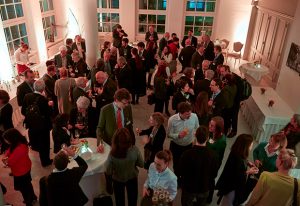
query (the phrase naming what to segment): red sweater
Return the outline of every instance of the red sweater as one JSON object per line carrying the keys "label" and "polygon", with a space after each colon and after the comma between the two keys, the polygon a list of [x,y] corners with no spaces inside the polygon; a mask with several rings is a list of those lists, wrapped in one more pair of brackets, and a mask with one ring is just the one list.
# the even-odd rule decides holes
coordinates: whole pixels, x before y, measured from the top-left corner
{"label": "red sweater", "polygon": [[11,169],[13,176],[20,176],[24,175],[30,171],[31,169],[31,161],[28,154],[28,146],[24,144],[21,144],[17,146],[11,154],[10,152],[10,148],[8,151],[7,149],[6,155],[8,158],[8,165]]}

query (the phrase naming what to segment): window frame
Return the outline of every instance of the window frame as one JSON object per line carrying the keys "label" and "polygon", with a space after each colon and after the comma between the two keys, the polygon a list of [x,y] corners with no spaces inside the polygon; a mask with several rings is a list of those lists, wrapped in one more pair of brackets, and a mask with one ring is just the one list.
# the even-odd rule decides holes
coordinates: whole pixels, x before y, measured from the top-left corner
{"label": "window frame", "polygon": [[[119,1],[119,8],[111,8],[111,4],[107,3],[112,1],[113,0],[106,0],[107,4],[108,5],[107,8],[101,8],[97,7],[97,19],[98,34],[107,34],[112,32],[113,25],[118,24],[120,24],[120,0]],[[119,18],[118,21],[119,22],[115,22],[110,19],[111,20],[107,22],[103,22],[99,21],[98,15],[100,15],[101,14],[109,14],[111,18],[112,13],[113,14],[117,14]],[[109,26],[109,27],[108,31],[99,31],[99,28],[101,23],[104,24],[108,24]],[[98,7],[98,1],[100,0],[97,0],[97,5]]]}
{"label": "window frame", "polygon": [[[54,9],[45,11],[39,10],[41,11],[42,19],[41,19],[43,26],[44,35],[45,41],[47,45],[47,48],[49,47],[48,45],[50,42],[50,41],[49,37],[46,37],[45,34],[46,34],[45,30],[47,30],[52,27],[50,26],[51,27],[46,27],[44,26],[44,22],[43,20],[49,17],[54,16],[54,22],[56,22],[55,13],[55,9],[53,3],[53,0],[48,0],[46,0],[48,4],[48,9],[49,7],[49,2],[51,1],[52,3],[51,3],[53,7],[53,8]],[[55,29],[54,36],[54,41],[55,41],[59,39],[57,31]],[[43,0],[39,0],[39,4],[41,2],[43,2]]]}

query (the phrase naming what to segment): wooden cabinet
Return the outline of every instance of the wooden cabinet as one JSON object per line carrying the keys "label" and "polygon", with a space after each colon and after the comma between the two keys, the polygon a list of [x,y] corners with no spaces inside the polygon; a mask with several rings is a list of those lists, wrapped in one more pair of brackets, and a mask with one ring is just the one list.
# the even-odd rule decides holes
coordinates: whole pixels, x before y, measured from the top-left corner
{"label": "wooden cabinet", "polygon": [[248,61],[258,61],[262,64],[267,66],[270,70],[268,77],[275,84],[278,80],[282,58],[283,49],[290,22],[292,21],[292,17],[278,13],[259,7],[256,13],[256,18],[252,36],[250,51],[248,57]]}

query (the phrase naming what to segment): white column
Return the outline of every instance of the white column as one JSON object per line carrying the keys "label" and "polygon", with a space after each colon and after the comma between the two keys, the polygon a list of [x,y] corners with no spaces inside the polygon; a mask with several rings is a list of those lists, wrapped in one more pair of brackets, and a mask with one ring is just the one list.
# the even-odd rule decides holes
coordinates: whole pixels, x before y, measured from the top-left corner
{"label": "white column", "polygon": [[[65,39],[67,37],[68,29],[68,11],[67,2],[66,0],[60,1],[62,0],[53,0],[54,9],[55,13],[55,17],[56,29],[58,37],[59,38]],[[65,41],[64,42],[65,44]]]}
{"label": "white column", "polygon": [[82,36],[85,38],[86,50],[87,48],[86,55],[86,62],[90,68],[91,67],[94,66],[96,62],[98,49],[99,48],[98,43],[98,34],[97,7],[97,2],[94,0],[82,0],[83,5],[85,6],[81,7],[81,8],[83,27],[83,32]]}
{"label": "white column", "polygon": [[171,1],[166,1],[168,2],[167,7],[167,17],[166,32],[175,33],[176,33],[180,40],[181,39],[182,39],[184,35],[185,7],[185,1],[183,0],[169,0]]}
{"label": "white column", "polygon": [[0,19],[0,51],[1,63],[0,76],[0,80],[2,81],[6,81],[11,80],[13,72],[13,68],[11,63],[9,54],[6,40],[4,31],[3,24],[1,18]]}
{"label": "white column", "polygon": [[28,1],[24,4],[22,4],[23,7],[26,20],[26,25],[29,41],[29,47],[38,52],[39,61],[42,62],[47,60],[48,58],[47,53],[47,49],[44,34],[43,26],[42,21],[42,17],[40,9],[39,0],[32,0]]}
{"label": "white column", "polygon": [[124,30],[128,35],[127,39],[128,38],[130,42],[135,41],[136,34],[137,30],[136,22],[138,21],[138,14],[136,6],[138,5],[136,0],[120,0],[119,2],[120,20],[120,24]]}

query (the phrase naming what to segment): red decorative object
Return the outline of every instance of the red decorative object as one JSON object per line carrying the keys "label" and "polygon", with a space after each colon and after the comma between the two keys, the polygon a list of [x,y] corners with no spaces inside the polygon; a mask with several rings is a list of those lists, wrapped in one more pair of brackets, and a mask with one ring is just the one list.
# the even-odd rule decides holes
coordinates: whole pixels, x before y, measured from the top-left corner
{"label": "red decorative object", "polygon": [[271,107],[273,106],[275,102],[273,101],[275,100],[269,100],[268,106]]}
{"label": "red decorative object", "polygon": [[265,92],[267,90],[264,88],[260,88],[262,96]]}

